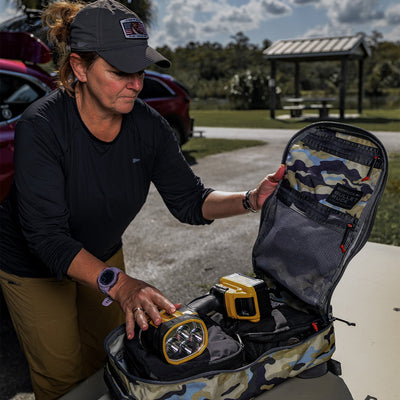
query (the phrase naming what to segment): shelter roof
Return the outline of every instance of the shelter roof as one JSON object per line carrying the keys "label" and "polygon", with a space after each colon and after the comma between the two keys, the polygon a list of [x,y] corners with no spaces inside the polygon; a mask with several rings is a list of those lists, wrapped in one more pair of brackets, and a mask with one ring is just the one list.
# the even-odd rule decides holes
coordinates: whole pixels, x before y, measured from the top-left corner
{"label": "shelter roof", "polygon": [[344,57],[355,58],[364,58],[370,55],[370,49],[366,42],[364,34],[360,34],[353,36],[325,37],[317,38],[309,38],[289,40],[279,40],[263,51],[263,53],[266,59],[274,59],[283,61],[287,58],[287,61],[300,61],[337,60]]}

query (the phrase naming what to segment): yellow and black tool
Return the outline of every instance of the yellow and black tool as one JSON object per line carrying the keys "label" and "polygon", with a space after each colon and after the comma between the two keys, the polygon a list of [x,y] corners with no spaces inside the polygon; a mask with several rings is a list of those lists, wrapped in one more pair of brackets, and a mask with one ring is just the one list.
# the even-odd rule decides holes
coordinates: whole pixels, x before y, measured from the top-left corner
{"label": "yellow and black tool", "polygon": [[154,349],[170,364],[180,364],[200,355],[206,349],[208,342],[208,332],[205,323],[194,310],[185,307],[181,310],[177,310],[174,314],[170,315],[165,311],[161,311],[162,322],[158,327],[150,321],[148,331],[141,331],[141,336],[142,344],[150,345]]}
{"label": "yellow and black tool", "polygon": [[163,311],[161,312],[162,322],[158,327],[150,322],[148,330],[141,333],[142,343],[153,347],[169,364],[180,364],[200,355],[207,348],[208,336],[206,325],[200,316],[212,314],[218,312],[229,318],[240,320],[247,320],[251,322],[256,322],[270,314],[271,309],[267,286],[263,280],[247,276],[237,273],[220,278],[220,283],[213,286],[208,294],[194,300],[180,310],[176,311],[172,316]]}
{"label": "yellow and black tool", "polygon": [[200,314],[208,314],[218,312],[229,318],[241,320],[247,320],[251,322],[256,322],[270,314],[271,310],[270,301],[268,291],[266,284],[263,280],[247,276],[237,273],[220,278],[220,283],[215,285],[210,289],[210,293],[200,298],[194,300],[187,306],[197,311]]}

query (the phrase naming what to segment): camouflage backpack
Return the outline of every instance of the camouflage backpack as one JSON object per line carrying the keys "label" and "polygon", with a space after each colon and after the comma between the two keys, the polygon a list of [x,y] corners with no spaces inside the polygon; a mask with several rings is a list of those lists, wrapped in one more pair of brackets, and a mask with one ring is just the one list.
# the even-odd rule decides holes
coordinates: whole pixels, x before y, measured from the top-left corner
{"label": "camouflage backpack", "polygon": [[253,248],[253,268],[256,276],[266,282],[271,305],[269,315],[258,322],[234,321],[214,314],[213,318],[226,333],[237,340],[241,354],[241,366],[214,368],[182,379],[162,380],[132,374],[128,366],[123,326],[110,333],[105,342],[108,358],[105,368],[105,380],[115,398],[144,400],[179,399],[238,399],[243,400],[250,399],[290,378],[301,374],[313,377],[325,373],[335,350],[335,341],[331,299],[334,290],[350,260],[365,244],[371,231],[378,204],[386,183],[388,167],[386,151],[379,140],[369,132],[353,126],[331,122],[319,122],[306,127],[294,135],[285,149],[282,161],[286,166],[286,174],[274,194],[267,199],[262,210],[258,236]]}

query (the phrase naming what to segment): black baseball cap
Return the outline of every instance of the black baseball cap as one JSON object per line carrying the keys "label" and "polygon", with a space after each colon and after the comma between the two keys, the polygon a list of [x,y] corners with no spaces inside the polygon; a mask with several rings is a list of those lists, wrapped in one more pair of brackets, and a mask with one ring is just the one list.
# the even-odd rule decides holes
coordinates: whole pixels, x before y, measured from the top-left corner
{"label": "black baseball cap", "polygon": [[71,25],[70,36],[70,47],[72,52],[85,52],[94,51],[110,64],[119,70],[126,73],[132,73],[140,71],[154,64],[164,68],[169,68],[172,63],[148,45],[148,36],[144,24],[135,13],[117,1],[111,0],[98,0],[82,8],[76,15]]}

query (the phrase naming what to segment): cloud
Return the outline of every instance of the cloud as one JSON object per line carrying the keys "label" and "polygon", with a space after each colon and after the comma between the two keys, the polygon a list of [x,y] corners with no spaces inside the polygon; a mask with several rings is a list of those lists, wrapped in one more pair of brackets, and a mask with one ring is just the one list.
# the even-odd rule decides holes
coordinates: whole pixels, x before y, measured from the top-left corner
{"label": "cloud", "polygon": [[[306,31],[303,37],[337,36],[348,35],[352,35],[364,29],[368,35],[374,29],[383,32],[385,40],[399,41],[400,33],[400,4],[394,4],[390,6],[385,10],[382,10],[376,0],[321,0],[319,7],[325,8],[328,16],[328,23],[322,26],[316,26]],[[309,0],[292,0],[292,2],[307,1]]]}
{"label": "cloud", "polygon": [[[154,33],[150,32],[150,44],[160,46],[165,44],[173,48],[186,44],[191,41],[203,43],[207,41],[223,43],[228,43],[231,37],[241,30],[246,36],[258,35],[257,39],[261,41],[262,36],[274,35],[278,38],[291,37],[331,36],[350,35],[363,30],[368,34],[374,29],[382,32],[387,40],[398,37],[400,21],[400,4],[395,0],[325,0],[189,0],[153,0],[162,11],[158,14],[159,18],[157,28]],[[393,1],[397,4],[383,7],[388,1]],[[303,17],[290,20],[287,17],[301,15]],[[278,26],[280,22],[279,18],[282,18],[282,27]],[[388,33],[391,28],[390,39]]]}
{"label": "cloud", "polygon": [[183,18],[170,17],[165,20],[165,27],[168,37],[170,37],[173,44],[179,44],[184,40],[188,42],[197,39],[197,33],[196,24],[192,20]]}
{"label": "cloud", "polygon": [[400,4],[396,4],[388,7],[385,13],[386,19],[389,25],[397,25],[398,30],[399,29],[400,21]]}
{"label": "cloud", "polygon": [[248,14],[247,10],[243,10],[242,12],[238,12],[238,10],[230,10],[229,14],[221,16],[219,20],[221,22],[226,22],[234,24],[237,23],[252,23],[254,19],[253,19],[251,15]]}
{"label": "cloud", "polygon": [[187,2],[180,0],[171,0],[166,7],[164,15],[162,18],[162,22],[164,26],[162,30],[158,31],[155,35],[152,35],[152,39],[159,43],[167,44],[174,47],[182,43],[186,43],[192,41],[196,41],[198,37],[198,27],[195,20],[195,14],[202,12],[207,9],[207,4],[194,0],[192,1],[190,6],[188,6]]}
{"label": "cloud", "polygon": [[378,0],[322,0],[320,4],[327,8],[327,13],[330,20],[335,23],[335,22],[343,24],[362,24],[382,20],[384,17],[384,13],[380,8],[379,10]]}
{"label": "cloud", "polygon": [[395,25],[393,29],[383,35],[385,40],[387,40],[395,42],[400,42],[400,25]]}
{"label": "cloud", "polygon": [[318,3],[321,1],[319,0],[291,0],[291,3],[295,5],[301,5],[313,3]]}
{"label": "cloud", "polygon": [[150,39],[159,45],[166,44],[173,48],[189,41],[196,41],[203,42],[209,40],[215,40],[215,35],[224,35],[228,37],[235,34],[240,31],[244,32],[254,30],[260,27],[262,23],[272,17],[286,15],[291,13],[291,8],[280,0],[249,0],[238,6],[230,3],[229,0],[192,0],[189,2],[185,0],[170,0],[166,2],[165,11],[161,20],[162,28],[153,34]]}
{"label": "cloud", "polygon": [[354,31],[353,31],[351,26],[344,26],[339,24],[329,23],[322,26],[316,26],[306,31],[302,37],[307,38],[318,37],[341,36],[354,35]]}
{"label": "cloud", "polygon": [[264,0],[260,3],[262,4],[262,8],[268,13],[278,16],[286,15],[291,13],[291,8],[287,5],[281,1],[277,0]]}

